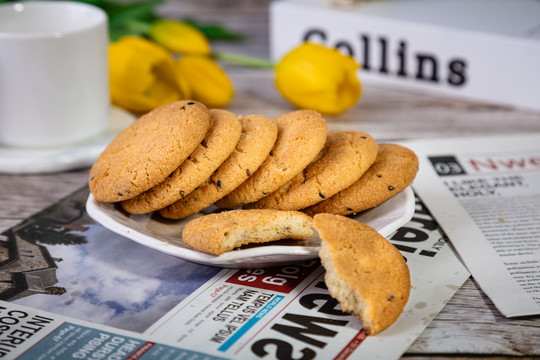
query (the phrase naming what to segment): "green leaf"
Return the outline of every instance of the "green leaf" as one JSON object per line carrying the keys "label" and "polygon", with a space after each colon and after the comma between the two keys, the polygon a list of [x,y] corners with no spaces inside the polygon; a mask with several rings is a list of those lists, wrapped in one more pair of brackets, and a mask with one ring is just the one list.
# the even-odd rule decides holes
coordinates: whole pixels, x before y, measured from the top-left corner
{"label": "green leaf", "polygon": [[120,37],[129,35],[134,36],[148,37],[149,30],[150,26],[150,23],[145,21],[132,20],[128,20],[121,25],[123,26],[117,26],[110,29],[110,40],[113,42],[119,39]]}
{"label": "green leaf", "polygon": [[126,35],[146,36],[148,32],[148,27],[150,23],[158,18],[155,14],[154,10],[157,5],[163,2],[163,0],[147,0],[130,3],[120,3],[115,1],[105,0],[71,0],[97,6],[105,11],[108,15],[110,39],[114,41],[120,37]]}
{"label": "green leaf", "polygon": [[128,4],[124,4],[120,7],[117,6],[120,4],[115,4],[115,8],[110,8],[111,13],[110,18],[110,23],[111,27],[117,26],[121,26],[128,21],[133,20],[144,20],[148,22],[157,19],[154,13],[154,9],[156,5],[161,3],[163,0],[153,0],[138,3]]}
{"label": "green leaf", "polygon": [[223,61],[232,64],[251,67],[256,68],[269,69],[273,69],[275,65],[271,60],[263,58],[253,57],[253,56],[234,53],[224,52],[214,52],[213,57],[217,60]]}

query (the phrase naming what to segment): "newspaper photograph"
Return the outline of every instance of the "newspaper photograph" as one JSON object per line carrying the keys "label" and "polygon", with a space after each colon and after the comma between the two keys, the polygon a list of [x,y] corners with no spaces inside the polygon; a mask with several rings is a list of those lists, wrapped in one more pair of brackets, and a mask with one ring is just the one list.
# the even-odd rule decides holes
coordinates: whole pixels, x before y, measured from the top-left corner
{"label": "newspaper photograph", "polygon": [[426,205],[449,238],[475,280],[503,315],[510,317],[540,314],[540,134],[524,134],[486,137],[411,141],[403,144],[416,151],[420,161],[420,169],[413,186],[416,193]]}
{"label": "newspaper photograph", "polygon": [[468,277],[469,273],[457,258],[446,237],[418,197],[415,214],[410,222],[392,234],[388,239],[403,253],[410,270],[412,287],[409,300],[400,318],[387,330],[374,336],[367,336],[358,317],[341,311],[339,303],[329,295],[324,282],[324,270],[318,259],[270,268],[252,269],[227,269],[191,263],[135,243],[94,223],[85,212],[84,205],[89,192],[85,187],[24,222],[2,233],[0,243],[3,247],[2,288],[0,295],[0,358],[41,359],[171,359],[188,358],[197,359],[266,358],[345,359],[353,355],[384,359],[399,358],[439,312]]}

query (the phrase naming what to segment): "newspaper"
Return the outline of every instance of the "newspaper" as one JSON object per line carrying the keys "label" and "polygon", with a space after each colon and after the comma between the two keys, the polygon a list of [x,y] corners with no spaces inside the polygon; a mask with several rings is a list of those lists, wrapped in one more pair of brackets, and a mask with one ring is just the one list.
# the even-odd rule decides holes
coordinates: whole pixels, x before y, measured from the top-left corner
{"label": "newspaper", "polygon": [[324,283],[324,269],[317,258],[303,263],[263,269],[223,269],[188,262],[146,247],[111,232],[90,219],[83,209],[89,190],[85,187],[33,217],[0,235],[2,261],[0,291],[0,358],[41,359],[208,359],[300,358],[343,359],[363,357],[371,359],[398,359],[470,275],[455,255],[445,236],[418,198],[413,219],[389,237],[406,258],[411,273],[412,291],[403,315],[390,328],[374,336],[367,336],[357,318],[341,311],[339,304],[329,295]]}
{"label": "newspaper", "polygon": [[476,281],[502,314],[508,317],[540,314],[540,133],[488,137],[413,141],[404,143],[417,153],[420,159],[420,169],[414,184],[415,191],[420,196],[442,227]]}

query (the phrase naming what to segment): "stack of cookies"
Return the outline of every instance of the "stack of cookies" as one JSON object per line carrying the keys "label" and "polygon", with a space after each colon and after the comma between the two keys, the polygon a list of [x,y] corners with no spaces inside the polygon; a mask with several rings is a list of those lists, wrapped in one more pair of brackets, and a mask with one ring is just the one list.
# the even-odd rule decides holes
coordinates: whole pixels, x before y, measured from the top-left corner
{"label": "stack of cookies", "polygon": [[415,154],[407,148],[393,144],[379,144],[367,133],[356,131],[328,131],[325,119],[315,111],[305,110],[294,111],[272,119],[259,115],[238,116],[226,110],[206,108],[203,104],[193,101],[178,101],[156,109],[142,117],[118,135],[97,159],[90,172],[89,184],[91,192],[99,202],[120,202],[123,209],[130,214],[142,214],[156,212],[169,219],[181,219],[198,212],[213,204],[223,209],[246,208],[252,209],[301,210],[311,216],[320,213],[347,215],[359,212],[378,205],[407,187],[416,175],[418,164]]}
{"label": "stack of cookies", "polygon": [[[97,201],[116,202],[129,214],[143,214],[155,212],[168,219],[182,219],[199,212],[211,205],[230,210],[203,216],[189,222],[183,229],[182,240],[188,245],[202,252],[219,255],[248,243],[262,243],[286,238],[307,239],[316,231],[322,242],[320,256],[327,271],[326,279],[330,293],[342,303],[344,309],[355,312],[364,322],[368,333],[373,334],[383,330],[396,320],[407,301],[410,287],[408,268],[398,251],[385,239],[374,231],[346,216],[374,207],[395,195],[411,184],[418,170],[418,159],[411,150],[397,144],[379,144],[369,134],[358,131],[328,131],[326,121],[319,113],[309,110],[298,110],[270,119],[261,115],[238,116],[224,109],[207,109],[202,103],[187,100],[171,103],[147,113],[119,134],[102,153],[89,172],[89,188]],[[370,258],[376,259],[378,265],[370,268]]]}

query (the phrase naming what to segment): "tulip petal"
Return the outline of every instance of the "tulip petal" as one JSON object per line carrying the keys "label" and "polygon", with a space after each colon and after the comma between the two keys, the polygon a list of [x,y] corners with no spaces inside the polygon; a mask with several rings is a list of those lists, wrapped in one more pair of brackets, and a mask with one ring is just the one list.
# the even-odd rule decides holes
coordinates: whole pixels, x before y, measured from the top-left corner
{"label": "tulip petal", "polygon": [[203,56],[193,56],[185,55],[176,61],[176,70],[178,74],[186,79],[192,91],[192,98],[203,103],[209,107],[222,107],[228,104],[232,99],[234,95],[234,88],[231,81],[223,69],[211,58]]}
{"label": "tulip petal", "polygon": [[109,50],[111,99],[114,104],[127,110],[139,113],[149,111],[164,104],[181,99],[183,95],[177,81],[172,55],[160,46],[140,37],[126,36],[111,44]]}
{"label": "tulip petal", "polygon": [[193,26],[186,23],[169,20],[157,20],[150,25],[149,36],[156,42],[173,52],[184,54],[194,54],[207,55],[211,53],[211,50],[209,42],[205,35],[199,30]]}
{"label": "tulip petal", "polygon": [[322,45],[307,42],[299,46],[284,56],[276,66],[275,70],[276,74],[275,81],[278,91],[290,102],[298,108],[311,109],[318,111],[324,114],[336,115],[356,104],[361,94],[361,84],[357,76],[358,65],[352,57],[342,54],[336,49],[329,48]]}

